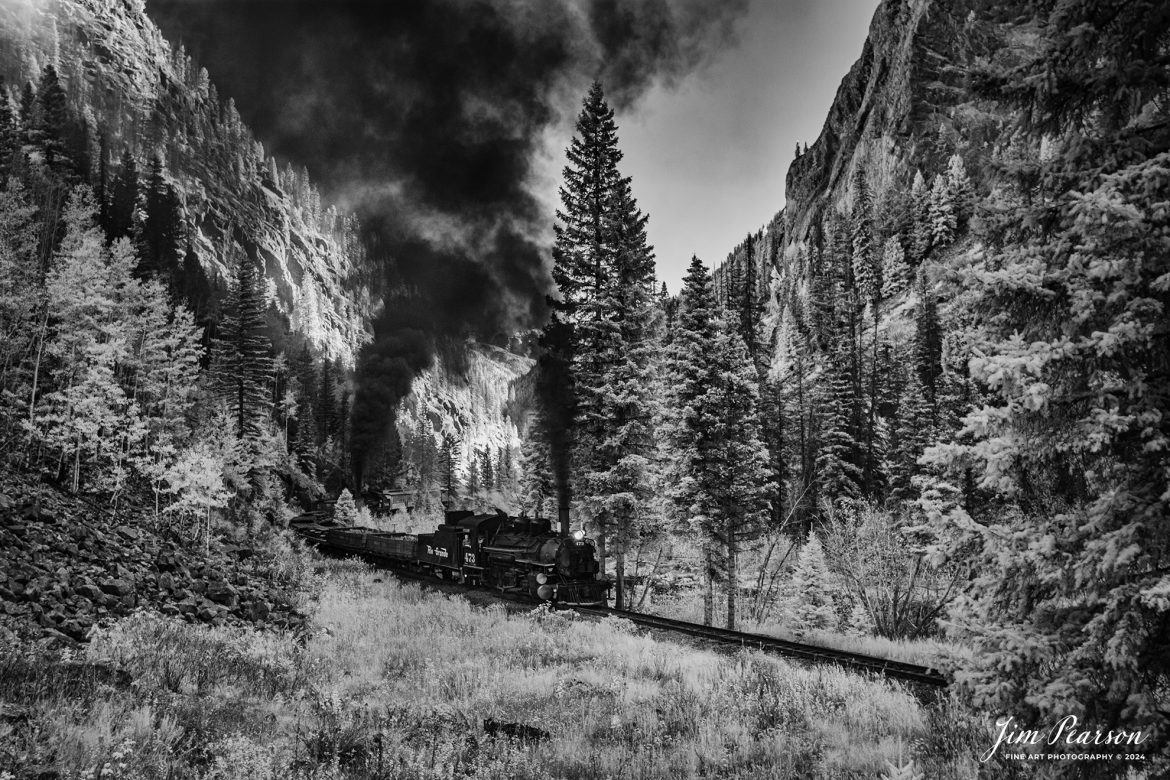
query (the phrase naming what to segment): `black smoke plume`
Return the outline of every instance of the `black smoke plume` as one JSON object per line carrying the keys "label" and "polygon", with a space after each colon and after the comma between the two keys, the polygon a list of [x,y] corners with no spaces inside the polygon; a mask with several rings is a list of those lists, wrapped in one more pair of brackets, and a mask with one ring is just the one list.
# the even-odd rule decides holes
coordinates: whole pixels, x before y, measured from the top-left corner
{"label": "black smoke plume", "polygon": [[489,341],[544,322],[547,294],[552,288],[548,257],[553,212],[538,180],[551,129],[567,130],[590,81],[599,79],[616,109],[629,108],[656,82],[669,83],[699,66],[729,36],[746,0],[150,0],[146,8],[172,42],[184,44],[272,152],[306,167],[331,198],[355,210],[362,222],[368,251],[384,271],[385,310],[375,325],[375,340],[359,357],[352,421],[353,456],[358,478],[367,453],[389,431],[395,408],[416,374],[431,364],[438,343],[474,336]]}

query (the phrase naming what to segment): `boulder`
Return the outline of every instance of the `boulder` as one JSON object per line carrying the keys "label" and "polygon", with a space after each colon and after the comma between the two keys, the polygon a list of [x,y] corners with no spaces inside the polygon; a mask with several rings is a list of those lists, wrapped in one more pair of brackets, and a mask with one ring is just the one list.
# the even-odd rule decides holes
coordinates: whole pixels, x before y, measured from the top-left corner
{"label": "boulder", "polygon": [[238,603],[239,598],[238,593],[235,588],[225,582],[217,581],[213,581],[207,584],[205,595],[207,599],[226,606],[233,607]]}
{"label": "boulder", "polygon": [[124,579],[110,579],[99,583],[100,589],[107,594],[120,597],[124,596],[133,592],[133,586]]}

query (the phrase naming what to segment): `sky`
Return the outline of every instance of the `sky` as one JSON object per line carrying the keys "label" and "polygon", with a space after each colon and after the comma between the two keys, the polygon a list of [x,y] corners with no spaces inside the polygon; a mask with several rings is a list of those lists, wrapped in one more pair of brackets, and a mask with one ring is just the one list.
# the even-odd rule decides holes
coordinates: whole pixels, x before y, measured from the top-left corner
{"label": "sky", "polygon": [[878,0],[752,0],[735,47],[719,55],[701,71],[688,76],[676,89],[653,88],[634,111],[618,115],[620,145],[624,153],[623,174],[631,176],[640,207],[650,215],[649,237],[656,250],[659,277],[676,293],[693,253],[710,266],[717,266],[747,234],[761,228],[784,204],[784,179],[797,142],[811,144],[818,136],[840,81],[859,57]]}

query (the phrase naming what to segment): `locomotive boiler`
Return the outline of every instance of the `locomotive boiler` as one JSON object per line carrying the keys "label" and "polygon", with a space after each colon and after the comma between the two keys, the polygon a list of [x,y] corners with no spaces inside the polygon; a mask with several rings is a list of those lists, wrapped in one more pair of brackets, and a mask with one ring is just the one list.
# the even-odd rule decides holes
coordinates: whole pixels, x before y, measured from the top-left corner
{"label": "locomotive boiler", "polygon": [[527,595],[535,600],[571,605],[604,605],[611,584],[600,571],[595,544],[580,531],[569,533],[553,529],[548,519],[510,516],[502,512],[478,514],[468,511],[449,511],[436,531],[424,534],[391,533],[363,527],[338,527],[321,524],[311,515],[292,521],[293,530],[320,547],[346,554],[359,555],[375,563],[432,574],[440,578],[482,588]]}

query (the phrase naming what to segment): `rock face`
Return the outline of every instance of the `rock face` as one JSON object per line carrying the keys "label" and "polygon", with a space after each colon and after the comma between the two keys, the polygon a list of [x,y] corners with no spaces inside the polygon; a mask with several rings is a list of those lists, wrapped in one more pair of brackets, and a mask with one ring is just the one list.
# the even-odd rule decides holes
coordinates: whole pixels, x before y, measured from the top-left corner
{"label": "rock face", "polygon": [[254,555],[242,555],[246,548],[228,548],[213,540],[209,550],[164,524],[154,528],[148,510],[129,507],[112,516],[106,508],[33,482],[31,477],[9,475],[0,480],[0,624],[83,642],[93,624],[143,608],[215,625],[245,622],[297,630],[305,620],[295,609],[292,586],[277,580]]}
{"label": "rock face", "polygon": [[966,99],[963,85],[971,63],[1006,43],[996,33],[1003,32],[979,15],[979,0],[884,0],[875,13],[860,57],[841,83],[819,137],[790,166],[786,180],[785,221],[789,244],[805,240],[831,205],[850,206],[848,187],[857,166],[864,166],[873,190],[878,193],[909,185],[916,169],[936,171],[945,169],[946,160],[964,141],[956,137],[956,120]]}
{"label": "rock face", "polygon": [[928,187],[933,177],[946,171],[949,157],[958,153],[977,188],[985,192],[992,177],[986,163],[1008,143],[1014,118],[995,105],[973,99],[967,83],[978,62],[1009,61],[1035,44],[1035,30],[1014,22],[1013,2],[992,4],[977,0],[884,0],[876,10],[861,55],[840,84],[819,136],[792,162],[786,176],[786,204],[771,221],[730,252],[727,261],[715,269],[715,291],[722,301],[734,296],[746,273],[754,274],[756,295],[766,299],[770,289],[798,290],[806,286],[809,268],[800,255],[821,243],[821,227],[829,215],[851,213],[855,173],[864,170],[873,201],[874,228],[879,238],[905,233],[904,220],[913,179],[920,170]]}
{"label": "rock face", "polygon": [[502,448],[518,448],[520,432],[532,403],[524,396],[525,378],[535,361],[489,345],[469,344],[463,357],[466,363],[465,370],[458,372],[449,367],[441,356],[435,367],[424,372],[414,381],[411,394],[404,399],[399,421],[400,434],[405,438],[422,426],[439,434],[453,434],[461,443],[459,472],[465,473],[471,460],[479,450],[486,449],[494,454]]}

